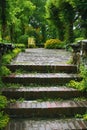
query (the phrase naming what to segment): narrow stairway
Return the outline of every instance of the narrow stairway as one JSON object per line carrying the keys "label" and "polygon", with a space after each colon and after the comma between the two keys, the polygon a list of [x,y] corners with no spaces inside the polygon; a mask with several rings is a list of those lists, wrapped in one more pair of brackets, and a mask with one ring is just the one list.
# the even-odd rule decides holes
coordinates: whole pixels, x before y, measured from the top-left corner
{"label": "narrow stairway", "polygon": [[10,88],[3,88],[2,91],[3,95],[5,95],[8,99],[10,101],[5,109],[6,113],[10,115],[11,119],[8,125],[5,129],[6,130],[79,130],[81,129],[86,130],[87,128],[87,122],[82,119],[76,118],[75,115],[78,114],[84,114],[87,110],[87,101],[85,100],[75,100],[76,98],[80,97],[86,97],[87,93],[86,92],[82,92],[72,88],[68,88],[66,85],[69,81],[74,79],[75,80],[80,82],[81,78],[77,73],[77,67],[74,65],[70,65],[66,63],[70,58],[70,54],[67,52],[63,50],[46,50],[41,48],[39,49],[27,49],[24,53],[20,53],[15,60],[13,60],[11,64],[6,66],[13,72],[10,76],[4,77],[2,77],[3,82],[10,85]]}

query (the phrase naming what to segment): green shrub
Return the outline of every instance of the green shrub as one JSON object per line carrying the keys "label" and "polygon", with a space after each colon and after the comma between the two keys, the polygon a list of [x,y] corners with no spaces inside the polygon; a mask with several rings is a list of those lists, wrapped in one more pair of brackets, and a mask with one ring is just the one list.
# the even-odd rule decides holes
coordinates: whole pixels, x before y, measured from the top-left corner
{"label": "green shrub", "polygon": [[20,44],[15,44],[16,49],[17,48],[22,48],[20,49],[25,48],[25,44],[19,43]]}
{"label": "green shrub", "polygon": [[82,119],[87,121],[87,111],[86,113],[82,115],[80,114],[76,114],[76,116],[74,117],[79,118],[84,118]]}
{"label": "green shrub", "polygon": [[0,125],[0,129],[4,128],[7,124],[9,120],[9,119],[8,115],[4,114],[3,110],[2,112],[1,109],[5,108],[7,104],[7,100],[5,96],[0,95]]}
{"label": "green shrub", "polygon": [[25,34],[25,35],[20,36],[18,42],[20,43],[24,43],[27,48],[28,40],[28,38],[29,36]]}
{"label": "green shrub", "polygon": [[21,50],[20,48],[15,48],[12,52],[11,57],[12,55],[12,58],[16,57],[18,54],[19,52],[20,54]]}
{"label": "green shrub", "polygon": [[73,80],[69,82],[71,83],[68,84],[69,87],[72,87],[83,91],[87,91],[87,68],[86,68],[83,66],[81,66],[80,69],[80,76],[83,78],[82,81],[78,82]]}
{"label": "green shrub", "polygon": [[[4,85],[4,84],[1,79],[1,76],[5,76],[11,73],[11,72],[5,65],[10,63],[12,59],[13,58],[22,50],[18,48],[17,48],[15,49],[11,52],[7,53],[9,54],[4,54],[2,57],[2,63],[0,65],[0,87],[3,87]],[[9,120],[8,114],[7,116],[5,113],[1,110],[5,108],[8,102],[7,101],[6,97],[1,95],[0,96],[0,130],[2,130],[7,124]]]}
{"label": "green shrub", "polygon": [[0,112],[0,130],[4,130],[3,129],[7,124],[9,120],[9,119],[8,115],[7,115],[2,112]]}
{"label": "green shrub", "polygon": [[58,39],[49,39],[49,41],[48,39],[44,45],[45,48],[50,49],[57,49],[65,47],[64,46],[63,42]]}
{"label": "green shrub", "polygon": [[6,76],[12,73],[11,72],[6,66],[5,66],[1,66],[1,76]]}
{"label": "green shrub", "polygon": [[0,87],[1,89],[4,85],[3,81],[2,83],[1,74],[1,70],[0,72]]}
{"label": "green shrub", "polygon": [[13,51],[8,53],[9,54],[4,54],[2,58],[2,64],[7,65],[5,64],[9,64],[14,57],[16,57],[16,56],[20,51],[21,53],[21,49],[19,48],[15,48]]}
{"label": "green shrub", "polygon": [[2,59],[2,63],[5,64],[9,64],[11,62],[12,58],[13,57],[9,54],[4,54],[6,55],[3,55]]}
{"label": "green shrub", "polygon": [[75,42],[77,42],[81,40],[85,40],[84,39],[83,37],[79,37],[75,39]]}
{"label": "green shrub", "polygon": [[4,109],[7,103],[7,100],[5,96],[0,95],[0,111],[3,107]]}
{"label": "green shrub", "polygon": [[83,119],[87,121],[87,113],[83,115]]}

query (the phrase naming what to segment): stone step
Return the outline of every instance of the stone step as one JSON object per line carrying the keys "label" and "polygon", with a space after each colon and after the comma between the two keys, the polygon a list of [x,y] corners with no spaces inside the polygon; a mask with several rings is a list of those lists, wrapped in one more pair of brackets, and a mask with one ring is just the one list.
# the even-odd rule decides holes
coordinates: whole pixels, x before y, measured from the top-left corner
{"label": "stone step", "polygon": [[77,71],[77,66],[75,65],[64,64],[58,65],[29,65],[19,64],[21,65],[17,64],[12,64],[14,65],[7,65],[8,68],[13,72],[19,69],[24,70],[30,72],[35,72],[33,71],[38,72],[63,72],[72,73],[76,73]]}
{"label": "stone step", "polygon": [[18,102],[18,101],[14,103],[9,103],[7,107],[4,109],[6,113],[10,115],[12,117],[23,117],[21,118],[26,117],[47,117],[45,118],[52,117],[64,117],[64,116],[68,117],[73,116],[78,113],[78,114],[82,114],[86,112],[87,110],[87,101],[44,101],[40,102],[35,100],[34,101],[30,101]]}
{"label": "stone step", "polygon": [[15,88],[4,88],[0,90],[4,96],[6,96],[9,100],[10,98],[13,99],[19,99],[21,97],[25,99],[25,100],[29,100],[42,99],[59,99],[57,98],[67,99],[79,97],[87,97],[87,92],[83,92],[72,88],[62,87],[57,87],[53,86],[49,87],[51,86],[48,87],[44,86],[46,87],[41,86],[43,87],[29,87],[25,88],[27,87]]}
{"label": "stone step", "polygon": [[37,119],[11,119],[11,120],[8,125],[5,129],[6,130],[87,130],[87,121],[85,121],[81,119],[74,119],[76,118],[70,119],[65,119],[61,120],[55,119],[39,119],[35,118]]}
{"label": "stone step", "polygon": [[80,81],[82,79],[79,75],[75,74],[60,73],[31,73],[29,74],[13,74],[9,76],[5,77],[2,77],[2,81],[5,83],[14,83],[25,84],[29,84],[33,83],[38,84],[63,84],[67,83],[72,80],[75,80]]}

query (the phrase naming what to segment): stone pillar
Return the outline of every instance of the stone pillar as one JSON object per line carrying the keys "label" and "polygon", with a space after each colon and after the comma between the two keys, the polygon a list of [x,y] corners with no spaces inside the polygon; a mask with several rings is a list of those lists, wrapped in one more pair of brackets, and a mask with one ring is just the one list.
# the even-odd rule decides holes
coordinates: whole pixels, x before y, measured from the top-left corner
{"label": "stone pillar", "polygon": [[87,65],[87,40],[82,40],[82,61],[84,65]]}

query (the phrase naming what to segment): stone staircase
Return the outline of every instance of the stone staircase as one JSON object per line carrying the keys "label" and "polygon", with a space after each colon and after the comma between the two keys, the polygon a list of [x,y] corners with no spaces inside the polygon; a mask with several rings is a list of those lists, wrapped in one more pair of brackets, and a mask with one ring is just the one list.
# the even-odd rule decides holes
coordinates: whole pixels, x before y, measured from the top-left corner
{"label": "stone staircase", "polygon": [[[12,119],[9,123],[5,130],[57,130],[72,130],[70,129],[78,130],[82,129],[86,130],[87,128],[87,121],[83,121],[82,119],[76,119],[75,116],[77,114],[84,114],[87,110],[87,102],[85,99],[84,101],[80,100],[75,100],[74,98],[82,97],[86,97],[87,93],[86,92],[82,92],[72,88],[67,88],[66,85],[69,81],[75,79],[73,80],[79,81],[82,79],[77,73],[77,67],[73,65],[61,64],[40,64],[27,64],[21,63],[21,58],[19,62],[18,60],[18,65],[15,61],[13,64],[7,66],[13,72],[10,76],[4,77],[2,77],[3,83],[19,84],[21,88],[4,88],[1,90],[4,96],[5,95],[8,99],[8,100],[12,99],[14,100],[15,99],[17,101],[9,103],[7,107],[5,109],[6,113],[8,113]],[[19,74],[15,73],[15,72],[18,69],[24,70]],[[22,102],[18,100],[19,98],[23,98]],[[30,51],[29,53],[27,50],[26,55],[29,55]],[[36,52],[31,55],[36,55]],[[42,57],[46,57],[44,56],[42,55]],[[51,54],[52,56],[52,51]],[[39,58],[39,53],[38,56]]]}

